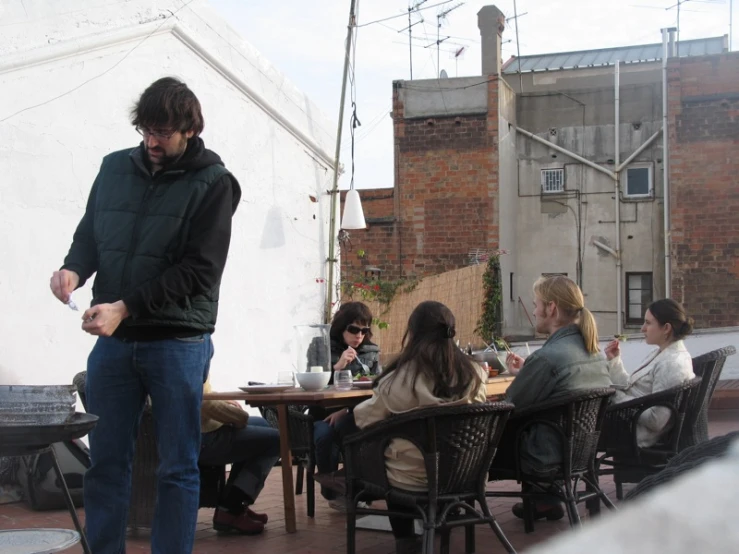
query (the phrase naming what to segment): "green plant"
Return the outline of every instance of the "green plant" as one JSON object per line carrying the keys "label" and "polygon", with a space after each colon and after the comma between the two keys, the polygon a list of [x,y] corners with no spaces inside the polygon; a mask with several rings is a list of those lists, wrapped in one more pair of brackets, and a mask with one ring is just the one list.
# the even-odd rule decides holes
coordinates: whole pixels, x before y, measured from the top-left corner
{"label": "green plant", "polygon": [[493,340],[501,335],[502,319],[502,293],[501,274],[499,258],[500,251],[489,257],[485,271],[483,274],[483,292],[482,313],[478,321],[474,332],[486,342]]}
{"label": "green plant", "polygon": [[[395,296],[399,293],[408,293],[415,289],[419,281],[415,279],[402,279],[391,281],[386,281],[370,277],[359,277],[352,280],[343,282],[343,291],[345,295],[352,299],[359,298],[365,301],[376,301],[383,305],[384,309],[382,313],[386,313]],[[383,322],[377,324],[380,329],[387,328],[387,323]]]}

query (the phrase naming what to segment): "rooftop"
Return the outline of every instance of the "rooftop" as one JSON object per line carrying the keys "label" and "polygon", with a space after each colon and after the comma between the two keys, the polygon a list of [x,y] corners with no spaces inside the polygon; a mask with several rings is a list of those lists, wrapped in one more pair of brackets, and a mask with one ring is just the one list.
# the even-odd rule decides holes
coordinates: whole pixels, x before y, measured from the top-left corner
{"label": "rooftop", "polygon": [[[212,529],[213,509],[200,509],[193,554],[239,554],[246,552],[253,554],[338,554],[346,551],[345,516],[328,508],[327,503],[317,496],[315,518],[307,518],[306,513],[305,494],[296,497],[297,521],[298,533],[286,534],[282,504],[282,489],[279,468],[275,468],[270,475],[264,489],[255,506],[255,510],[267,512],[270,518],[265,532],[258,536],[220,535]],[[520,553],[570,529],[566,518],[552,522],[543,520],[536,523],[535,531],[529,535],[524,532],[523,523],[512,515],[510,509],[516,499],[489,499],[493,512],[511,543]],[[74,528],[67,511],[33,512],[22,503],[0,505],[0,529],[35,528]],[[358,530],[356,540],[357,554],[394,554],[394,540],[389,532]],[[710,412],[709,432],[711,436],[718,436],[739,429],[739,410],[716,410]],[[476,525],[476,539],[479,550],[502,551],[491,529]],[[127,552],[135,553],[150,552],[148,530],[140,530],[134,535],[130,535],[126,543]],[[464,552],[464,533],[458,529],[451,537],[451,552]],[[615,486],[609,476],[601,481],[604,491],[615,501]],[[516,490],[516,483],[506,482],[505,486],[496,485],[496,489]],[[590,523],[585,509],[582,505],[580,511],[584,527]],[[81,554],[83,549],[78,545],[64,552]],[[608,509],[602,508],[602,517],[607,517]],[[79,508],[78,512],[84,520],[84,510]]]}
{"label": "rooftop", "polygon": [[[622,63],[638,63],[660,61],[662,57],[663,47],[662,43],[579,51],[523,56],[519,58],[513,56],[503,65],[502,70],[504,74],[518,74],[520,61],[520,69],[522,73],[531,72],[606,66],[615,65],[616,60]],[[718,54],[728,51],[728,35],[718,37],[680,41],[678,51],[679,57],[689,57]]]}

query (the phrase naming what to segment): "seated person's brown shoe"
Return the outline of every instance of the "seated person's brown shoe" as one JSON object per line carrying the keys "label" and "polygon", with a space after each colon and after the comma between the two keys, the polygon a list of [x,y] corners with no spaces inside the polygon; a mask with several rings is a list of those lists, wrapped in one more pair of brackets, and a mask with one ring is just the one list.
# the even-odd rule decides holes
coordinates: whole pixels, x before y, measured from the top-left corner
{"label": "seated person's brown shoe", "polygon": [[245,510],[247,515],[253,520],[257,521],[265,525],[267,524],[268,520],[268,515],[265,513],[258,513],[254,512],[251,508],[247,506]]}
{"label": "seated person's brown shoe", "polygon": [[[534,502],[534,520],[545,519],[552,521],[562,519],[564,515],[564,509],[562,504],[543,504]],[[512,509],[512,513],[519,519],[525,519],[523,502],[515,504]]]}
{"label": "seated person's brown shoe", "polygon": [[240,514],[235,514],[216,508],[213,520],[213,527],[216,531],[223,532],[234,532],[245,535],[255,535],[264,532],[264,524],[251,518],[246,511]]}

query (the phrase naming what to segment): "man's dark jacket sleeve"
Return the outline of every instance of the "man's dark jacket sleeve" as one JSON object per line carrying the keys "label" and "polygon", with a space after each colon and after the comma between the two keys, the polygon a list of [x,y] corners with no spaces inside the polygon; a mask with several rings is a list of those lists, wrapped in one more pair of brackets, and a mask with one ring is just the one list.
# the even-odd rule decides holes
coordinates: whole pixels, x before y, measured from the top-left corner
{"label": "man's dark jacket sleeve", "polygon": [[82,287],[85,283],[98,269],[98,259],[97,248],[94,238],[94,219],[96,196],[100,176],[98,175],[91,189],[85,212],[74,234],[72,244],[61,269],[73,271],[79,276],[78,288]]}

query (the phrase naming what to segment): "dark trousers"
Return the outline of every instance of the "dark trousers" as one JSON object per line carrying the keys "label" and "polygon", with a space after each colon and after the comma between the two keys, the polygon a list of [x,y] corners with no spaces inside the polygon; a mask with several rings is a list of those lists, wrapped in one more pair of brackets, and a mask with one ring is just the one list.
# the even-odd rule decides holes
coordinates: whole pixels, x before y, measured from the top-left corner
{"label": "dark trousers", "polygon": [[[496,469],[514,472],[516,470],[517,462],[516,458],[515,443],[518,434],[518,430],[515,421],[511,424],[509,419],[509,423],[505,428],[500,441],[490,469],[490,480],[492,480]],[[560,505],[561,499],[555,495],[547,495],[536,498],[536,503],[540,505]]]}
{"label": "dark trousers", "polygon": [[[345,437],[360,431],[355,422],[354,414],[350,413],[341,419],[336,426],[332,427],[332,435],[337,451],[341,446]],[[414,520],[409,518],[393,517],[389,517],[390,523],[394,537],[398,539],[403,538],[415,537]],[[407,512],[412,512],[406,506],[394,504],[389,501],[388,509],[392,511]],[[330,493],[334,491],[326,491]]]}
{"label": "dark trousers", "polygon": [[279,457],[279,433],[260,417],[251,416],[245,428],[237,429],[232,426],[224,425],[215,431],[203,434],[199,462],[209,465],[219,465],[232,464],[228,484],[239,489],[247,496],[249,503],[253,503],[263,488],[266,479]]}
{"label": "dark trousers", "polygon": [[[331,425],[324,420],[314,421],[314,439],[316,463],[319,473],[323,473],[327,474],[336,471],[338,468],[341,447],[344,437],[359,431],[359,429],[356,425],[353,413],[349,413],[339,420],[336,425]],[[336,498],[336,492],[332,490],[321,487],[321,493],[324,498],[330,500]]]}

